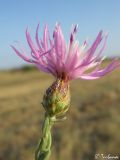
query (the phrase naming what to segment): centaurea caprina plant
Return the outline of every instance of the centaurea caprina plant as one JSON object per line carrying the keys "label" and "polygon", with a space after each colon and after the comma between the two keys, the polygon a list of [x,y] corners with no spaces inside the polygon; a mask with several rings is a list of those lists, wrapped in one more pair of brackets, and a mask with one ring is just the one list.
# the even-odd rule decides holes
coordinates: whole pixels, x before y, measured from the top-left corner
{"label": "centaurea caprina plant", "polygon": [[[107,35],[103,35],[103,33],[101,30],[98,34],[97,37],[89,49],[86,40],[80,47],[78,41],[75,40],[75,35],[77,31],[77,25],[74,26],[71,32],[68,45],[67,45],[62,32],[60,25],[56,23],[52,38],[50,37],[49,32],[47,25],[45,26],[43,35],[43,39],[39,39],[38,33],[39,25],[37,26],[35,38],[36,44],[33,41],[27,28],[26,37],[28,44],[30,48],[30,56],[27,56],[27,54],[23,48],[17,49],[13,46],[11,46],[16,53],[20,57],[27,62],[34,64],[37,68],[44,72],[52,74],[55,78],[55,80],[51,86],[47,89],[44,95],[42,104],[45,110],[45,120],[43,126],[43,132],[42,137],[40,141],[36,150],[35,156],[35,160],[48,160],[50,156],[51,146],[51,128],[54,122],[59,120],[63,120],[66,112],[68,111],[70,104],[70,100],[69,81],[79,78],[87,80],[91,80],[98,79],[102,77],[108,73],[114,70],[120,66],[120,61],[113,59],[111,63],[107,66],[101,69],[101,64],[103,60],[103,56],[102,54],[104,49],[106,45]],[[101,48],[100,47],[100,43],[103,41]],[[98,48],[99,45],[99,50]]]}

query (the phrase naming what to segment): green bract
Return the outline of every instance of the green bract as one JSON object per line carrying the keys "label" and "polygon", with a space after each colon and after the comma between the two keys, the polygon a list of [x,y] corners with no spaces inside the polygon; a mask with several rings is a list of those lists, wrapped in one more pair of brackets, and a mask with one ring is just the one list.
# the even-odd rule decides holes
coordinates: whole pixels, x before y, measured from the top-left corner
{"label": "green bract", "polygon": [[69,86],[68,82],[65,82],[65,81],[61,79],[57,79],[46,91],[46,92],[43,98],[43,106],[45,109],[48,115],[53,116],[60,116],[64,115],[64,114],[68,109],[70,105],[70,95]]}

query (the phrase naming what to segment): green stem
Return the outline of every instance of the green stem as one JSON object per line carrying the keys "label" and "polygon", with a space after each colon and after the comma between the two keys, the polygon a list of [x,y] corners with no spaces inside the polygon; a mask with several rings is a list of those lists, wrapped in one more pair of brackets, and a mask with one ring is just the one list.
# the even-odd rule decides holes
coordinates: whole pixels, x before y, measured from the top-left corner
{"label": "green stem", "polygon": [[53,124],[53,123],[48,115],[45,115],[45,118],[42,130],[43,131],[42,136],[42,138],[41,138],[35,153],[35,160],[49,160],[49,159],[51,152],[51,145],[52,141],[51,132],[51,128]]}

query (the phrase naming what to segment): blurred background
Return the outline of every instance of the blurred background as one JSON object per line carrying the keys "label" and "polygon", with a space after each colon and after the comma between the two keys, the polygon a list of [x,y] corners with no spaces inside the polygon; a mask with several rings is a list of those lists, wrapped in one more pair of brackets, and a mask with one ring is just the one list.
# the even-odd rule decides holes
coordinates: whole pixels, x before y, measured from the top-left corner
{"label": "blurred background", "polygon": [[[90,0],[90,1],[85,0],[65,1],[45,0],[17,1],[13,0],[9,1],[5,0],[0,0],[0,79],[0,160],[33,160],[36,146],[41,135],[41,129],[44,117],[44,110],[41,104],[44,92],[50,86],[54,79],[51,75],[44,74],[33,67],[28,65],[15,54],[10,47],[10,44],[14,45],[16,41],[20,41],[30,53],[25,38],[25,29],[28,26],[33,38],[37,24],[40,22],[40,36],[42,36],[44,24],[48,24],[51,35],[56,22],[60,22],[64,33],[66,41],[68,41],[72,23],[73,24],[79,24],[79,28],[77,38],[80,42],[80,45],[87,38],[91,44],[95,38],[98,32],[102,29],[109,34],[107,46],[103,54],[109,58],[114,57],[120,57],[120,23],[119,19],[120,15],[120,1],[107,0],[105,1]],[[67,115],[67,121],[56,123],[53,128],[53,143],[51,160],[95,160],[95,154],[103,154],[106,156],[109,154],[120,157],[120,127],[120,68],[100,80],[88,81],[78,80],[71,82],[71,93],[72,97],[70,109]],[[110,60],[106,60],[103,65],[110,63]],[[103,159],[101,156],[99,159]]]}

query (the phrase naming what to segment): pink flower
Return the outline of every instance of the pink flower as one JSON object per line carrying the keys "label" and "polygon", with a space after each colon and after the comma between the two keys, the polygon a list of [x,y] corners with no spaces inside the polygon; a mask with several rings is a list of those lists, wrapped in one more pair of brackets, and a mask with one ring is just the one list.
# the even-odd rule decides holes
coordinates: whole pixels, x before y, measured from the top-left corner
{"label": "pink flower", "polygon": [[[67,45],[64,38],[61,28],[59,24],[58,23],[55,27],[53,34],[53,38],[51,40],[49,33],[47,25],[45,26],[44,30],[43,39],[39,39],[38,34],[39,24],[37,27],[35,40],[36,38],[36,45],[32,40],[27,28],[26,33],[26,35],[27,41],[31,51],[31,56],[26,56],[25,50],[21,47],[21,51],[17,50],[14,46],[11,46],[16,53],[23,59],[28,62],[31,63],[35,64],[39,69],[45,72],[50,73],[57,78],[60,78],[68,80],[76,79],[78,78],[90,80],[95,79],[101,78],[103,76],[112,71],[120,66],[120,62],[116,59],[112,60],[112,61],[108,66],[101,69],[101,64],[103,60],[103,56],[102,53],[106,45],[107,35],[105,36],[104,37],[101,30],[90,48],[86,49],[88,46],[86,40],[81,47],[75,39],[75,35],[77,31],[77,26],[74,27],[71,33],[68,46]],[[100,44],[103,39],[103,44],[101,48],[98,50],[97,49]],[[92,71],[87,71],[92,68]]]}

